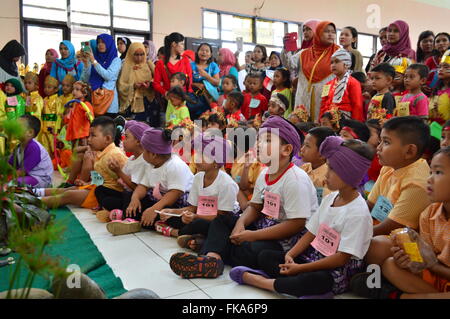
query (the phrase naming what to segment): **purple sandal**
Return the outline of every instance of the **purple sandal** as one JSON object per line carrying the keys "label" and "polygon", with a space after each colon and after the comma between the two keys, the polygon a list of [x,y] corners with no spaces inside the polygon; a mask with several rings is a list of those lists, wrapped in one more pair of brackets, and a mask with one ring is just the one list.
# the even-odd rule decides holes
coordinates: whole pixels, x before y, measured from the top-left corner
{"label": "purple sandal", "polygon": [[234,281],[241,285],[245,284],[243,280],[243,275],[245,272],[249,272],[253,274],[261,275],[265,278],[269,278],[269,277],[264,271],[260,270],[256,270],[248,267],[242,266],[238,266],[233,268],[232,268],[229,274],[230,278]]}

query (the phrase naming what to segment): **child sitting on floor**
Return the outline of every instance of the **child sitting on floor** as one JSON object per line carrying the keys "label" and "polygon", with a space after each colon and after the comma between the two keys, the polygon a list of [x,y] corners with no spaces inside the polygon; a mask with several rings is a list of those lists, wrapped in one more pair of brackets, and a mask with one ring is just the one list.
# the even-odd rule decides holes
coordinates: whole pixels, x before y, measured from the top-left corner
{"label": "child sitting on floor", "polygon": [[223,93],[219,98],[217,102],[218,103],[211,103],[211,108],[213,109],[219,106],[222,110],[224,108],[228,95],[233,92],[237,90],[237,86],[238,84],[236,79],[237,78],[232,75],[227,75],[223,77],[221,85],[222,85],[222,89]]}
{"label": "child sitting on floor", "polygon": [[97,219],[102,222],[109,222],[110,211],[116,209],[122,209],[124,202],[130,199],[133,191],[134,191],[149,167],[143,157],[143,149],[140,140],[142,138],[144,131],[150,128],[146,123],[133,120],[125,122],[125,138],[123,141],[123,150],[133,154],[128,159],[125,165],[121,168],[120,164],[116,159],[112,158],[108,163],[109,167],[118,177],[118,181],[124,188],[123,193],[116,190],[100,186],[96,188],[95,193],[98,203],[103,210],[97,212]]}
{"label": "child sitting on floor", "polygon": [[[123,186],[117,182],[118,176],[109,168],[109,163],[113,158],[121,168],[125,165],[127,158],[121,149],[117,147],[114,143],[115,138],[118,130],[113,120],[106,116],[100,116],[93,121],[90,128],[90,134],[88,140],[88,145],[91,151],[97,153],[90,153],[90,158],[93,163],[93,169],[90,173],[91,177],[90,183],[79,181],[80,187],[75,187],[51,189],[39,190],[38,196],[44,196],[41,201],[50,208],[54,208],[70,204],[92,209],[98,207],[98,202],[95,195],[96,188],[100,186],[120,192],[123,192]],[[85,156],[85,161],[89,160]]]}
{"label": "child sitting on floor", "polygon": [[392,118],[384,124],[381,134],[381,142],[378,147],[377,151],[382,168],[379,176],[368,197],[367,202],[374,221],[374,236],[366,258],[368,264],[375,264],[382,265],[385,259],[390,256],[391,242],[387,236],[392,230],[403,227],[418,228],[419,224],[419,215],[430,203],[426,193],[426,185],[430,170],[426,160],[421,158],[430,137],[430,129],[420,118],[411,116]]}
{"label": "child sitting on floor", "polygon": [[14,78],[5,81],[4,90],[7,96],[6,100],[5,107],[6,116],[8,120],[14,120],[19,118],[25,114],[26,107],[26,103],[22,96],[20,95],[23,91],[22,85],[20,81]]}
{"label": "child sitting on floor", "polygon": [[333,130],[327,127],[315,127],[308,131],[301,149],[301,158],[304,163],[301,167],[308,175],[316,188],[319,206],[323,198],[330,193],[330,191],[326,186],[326,177],[328,166],[326,163],[326,158],[321,155],[319,151],[321,145],[326,138],[330,136],[336,136]]}
{"label": "child sitting on floor", "polygon": [[240,284],[246,284],[268,290],[300,297],[311,295],[323,298],[342,293],[347,290],[352,274],[360,271],[364,265],[363,259],[369,246],[372,235],[372,225],[369,211],[362,196],[358,193],[357,188],[370,165],[373,154],[373,150],[365,143],[356,140],[344,141],[339,137],[329,136],[321,145],[320,152],[328,161],[327,184],[332,193],[323,199],[318,211],[311,217],[306,226],[307,232],[302,236],[294,247],[287,252],[267,250],[260,252],[258,256],[258,270],[245,267],[235,267],[230,272],[230,278]]}
{"label": "child sitting on floor", "polygon": [[245,117],[242,113],[241,110],[244,100],[244,96],[242,93],[238,92],[233,92],[229,94],[224,107],[226,113],[227,125],[229,127],[236,127],[238,122],[245,121]]}
{"label": "child sitting on floor", "polygon": [[283,115],[284,118],[288,118],[292,111],[292,93],[291,88],[290,71],[285,68],[279,68],[275,70],[273,78],[273,83],[275,87],[271,94],[272,96],[278,94],[282,94],[287,100],[286,109]]}
{"label": "child sitting on floor", "polygon": [[258,149],[261,162],[268,166],[260,174],[257,180],[251,203],[240,217],[230,214],[217,216],[210,224],[208,234],[199,256],[183,253],[175,253],[170,260],[170,267],[178,275],[184,278],[216,278],[223,273],[224,263],[234,266],[243,265],[256,268],[258,255],[261,250],[271,249],[283,252],[289,250],[303,233],[306,220],[317,208],[317,198],[313,184],[305,172],[291,163],[293,154],[297,154],[300,147],[300,139],[299,134],[293,125],[281,117],[272,115],[261,127],[259,131]]}
{"label": "child sitting on floor", "polygon": [[[198,172],[194,177],[188,200],[189,206],[178,209],[164,209],[161,213],[161,220],[171,227],[162,228],[163,235],[176,237],[180,236],[178,242],[184,249],[189,247],[198,251],[200,247],[199,239],[198,235],[207,236],[210,222],[219,215],[233,214],[239,216],[240,209],[237,200],[238,186],[226,172],[220,169],[226,162],[230,162],[232,157],[230,145],[226,140],[218,136],[199,135],[194,141],[194,147],[196,150],[196,163]],[[181,217],[171,217],[164,214],[165,213],[177,214]],[[194,238],[196,238],[195,243],[188,243]]]}
{"label": "child sitting on floor", "polygon": [[51,187],[52,183],[53,166],[48,153],[45,149],[35,138],[40,131],[40,122],[38,118],[32,115],[26,114],[19,119],[20,123],[26,128],[24,135],[21,139],[21,141],[11,156],[8,162],[11,165],[16,169],[17,181],[19,185],[31,186],[37,188],[42,188]]}
{"label": "child sitting on floor", "polygon": [[172,128],[178,125],[182,122],[190,118],[190,112],[186,104],[186,99],[187,97],[182,87],[178,86],[173,86],[167,93],[167,97],[170,101],[170,102],[173,107],[173,110],[170,115],[169,113],[168,120],[166,123],[167,127]]}
{"label": "child sitting on floor", "polygon": [[[428,196],[432,203],[421,213],[419,223],[419,235],[432,249],[437,257],[437,261],[433,264],[428,263],[427,268],[418,273],[411,273],[410,266],[413,260],[404,247],[399,247],[396,241],[392,241],[391,256],[382,264],[382,273],[389,282],[382,280],[379,288],[367,288],[367,279],[370,274],[364,273],[356,275],[351,281],[352,290],[359,296],[368,298],[385,299],[450,299],[450,243],[449,239],[450,227],[450,193],[448,189],[450,182],[450,148],[446,147],[436,153],[431,163],[431,175],[428,179]],[[418,256],[424,260],[420,252]],[[418,262],[417,258],[413,261]]]}
{"label": "child sitting on floor", "polygon": [[39,80],[38,75],[32,72],[28,72],[25,76],[24,81],[24,86],[27,91],[26,102],[26,106],[25,113],[32,115],[36,117],[40,120],[44,102],[42,98],[39,93]]}
{"label": "child sitting on floor", "polygon": [[140,231],[141,226],[148,229],[156,229],[155,224],[159,219],[159,214],[156,212],[168,207],[178,208],[187,206],[187,196],[192,184],[193,176],[189,168],[180,157],[172,153],[171,131],[149,128],[144,133],[141,139],[141,144],[144,150],[143,156],[145,160],[149,165],[144,174],[138,186],[134,190],[130,200],[124,203],[123,210],[125,216],[134,220],[113,221],[107,224],[107,230],[114,235],[120,235],[132,233]]}

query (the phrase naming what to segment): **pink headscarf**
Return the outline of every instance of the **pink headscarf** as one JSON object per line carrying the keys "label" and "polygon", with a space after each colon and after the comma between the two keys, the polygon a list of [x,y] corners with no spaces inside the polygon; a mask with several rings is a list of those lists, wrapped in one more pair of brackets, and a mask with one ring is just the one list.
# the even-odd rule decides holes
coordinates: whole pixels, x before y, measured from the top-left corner
{"label": "pink headscarf", "polygon": [[222,77],[229,74],[231,67],[235,66],[236,62],[236,58],[232,51],[230,49],[226,48],[222,48],[218,50],[222,57],[222,64],[219,65],[220,69],[220,77]]}
{"label": "pink headscarf", "polygon": [[390,24],[389,26],[395,25],[399,29],[400,33],[400,40],[396,44],[392,44],[388,43],[384,45],[382,49],[387,55],[392,57],[396,57],[400,55],[414,60],[416,59],[416,55],[415,51],[411,47],[411,43],[409,35],[409,26],[406,22],[401,20],[397,20]]}
{"label": "pink headscarf", "polygon": [[[320,22],[320,20],[314,19],[310,19],[305,22],[304,25],[308,26],[311,30],[312,28],[313,33],[315,33],[317,26]],[[304,40],[303,39],[301,49],[305,49],[311,47],[313,43],[313,39],[312,39],[308,41]]]}
{"label": "pink headscarf", "polygon": [[[46,51],[50,51],[52,55],[56,60],[57,58],[58,60],[59,56],[58,52],[54,49],[51,48]],[[46,62],[44,66],[44,68],[49,70],[50,72],[52,65],[51,61],[50,63],[49,63]]]}

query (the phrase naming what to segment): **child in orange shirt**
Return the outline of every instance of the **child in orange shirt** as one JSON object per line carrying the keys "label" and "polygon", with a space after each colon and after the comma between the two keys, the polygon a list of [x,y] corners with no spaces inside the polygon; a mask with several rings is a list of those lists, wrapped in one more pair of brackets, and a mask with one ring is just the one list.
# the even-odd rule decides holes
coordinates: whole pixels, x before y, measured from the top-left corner
{"label": "child in orange shirt", "polygon": [[419,228],[420,237],[431,246],[438,260],[433,263],[429,262],[424,270],[416,274],[410,272],[411,258],[406,252],[393,241],[392,254],[382,265],[382,273],[389,282],[382,280],[380,288],[368,288],[365,283],[369,274],[365,273],[355,276],[352,280],[352,285],[354,292],[361,296],[380,299],[450,299],[450,193],[447,188],[450,183],[450,147],[446,147],[436,153],[431,163],[431,175],[428,179],[427,193],[432,204],[425,209],[420,215]]}
{"label": "child in orange shirt", "polygon": [[94,111],[92,106],[89,102],[91,98],[91,89],[88,84],[80,81],[76,81],[73,86],[73,93],[74,100],[71,101],[72,106],[65,120],[66,125],[67,123],[66,140],[71,142],[73,147],[80,145],[84,146],[87,145],[87,138],[89,135],[90,125],[94,118]]}

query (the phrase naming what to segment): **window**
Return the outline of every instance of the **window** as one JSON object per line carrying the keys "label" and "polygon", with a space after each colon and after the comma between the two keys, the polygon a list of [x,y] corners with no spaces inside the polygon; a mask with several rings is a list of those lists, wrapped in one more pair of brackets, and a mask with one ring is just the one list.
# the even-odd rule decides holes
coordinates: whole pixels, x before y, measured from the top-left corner
{"label": "window", "polygon": [[[60,28],[51,28],[31,25],[27,25],[27,30],[28,38],[27,45],[29,49],[27,53],[28,63],[31,69],[35,62],[37,63],[40,69],[41,64],[45,63],[45,57],[46,51],[50,48],[54,48],[58,51],[59,44],[63,39],[63,30]],[[44,38],[47,40],[45,42],[39,41],[33,41],[37,38]]]}
{"label": "window", "polygon": [[24,27],[22,33],[27,52],[26,63],[31,64],[36,63],[41,64],[45,62],[45,51],[50,47],[58,49],[60,41],[64,39],[70,40],[74,45],[76,50],[81,49],[81,42],[95,39],[99,34],[104,33],[113,35],[122,34],[127,36],[131,39],[141,41],[151,38],[151,12],[152,0],[95,0],[95,5],[93,5],[94,0],[22,0],[22,19]]}
{"label": "window", "polygon": [[[252,51],[256,44],[261,44],[267,47],[268,55],[272,51],[276,51],[281,52],[283,45],[283,38],[286,32],[295,32],[299,33],[298,42],[301,43],[301,35],[300,31],[301,23],[248,16],[208,9],[203,9],[203,38],[219,40],[222,42],[222,47],[228,48],[234,52],[237,51],[236,38],[243,37],[243,53],[247,51]],[[245,60],[245,54],[239,54],[239,63],[243,64]]]}
{"label": "window", "polygon": [[23,0],[23,17],[38,19],[42,19],[45,17],[51,17],[51,20],[60,21],[67,21],[67,0]]}

